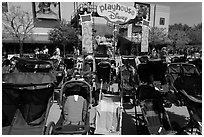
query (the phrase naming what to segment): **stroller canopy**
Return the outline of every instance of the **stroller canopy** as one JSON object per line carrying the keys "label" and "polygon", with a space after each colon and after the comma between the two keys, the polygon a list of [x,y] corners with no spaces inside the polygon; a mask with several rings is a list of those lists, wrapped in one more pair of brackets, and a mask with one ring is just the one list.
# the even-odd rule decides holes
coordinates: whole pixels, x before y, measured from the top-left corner
{"label": "stroller canopy", "polygon": [[16,67],[19,72],[48,72],[52,70],[53,68],[52,63],[48,61],[37,60],[33,59],[26,59],[18,58],[17,60]]}
{"label": "stroller canopy", "polygon": [[138,72],[140,80],[140,81],[145,82],[152,82],[150,78],[153,76],[153,80],[156,81],[163,81],[165,79],[165,75],[167,68],[167,64],[162,62],[163,61],[159,60],[157,61],[148,61],[147,63],[143,63],[138,65]]}
{"label": "stroller canopy", "polygon": [[174,63],[169,65],[167,71],[169,81],[171,85],[172,85],[178,90],[184,89],[187,94],[194,96],[194,97],[198,95],[202,95],[202,77],[198,71],[195,65],[191,64],[183,63]]}
{"label": "stroller canopy", "polygon": [[169,64],[167,69],[167,73],[170,77],[172,81],[175,81],[178,77],[183,76],[189,76],[196,75],[200,75],[200,74],[196,67],[195,66],[195,65],[187,63],[172,63],[170,64]]}
{"label": "stroller canopy", "polygon": [[3,74],[2,81],[3,82],[2,87],[2,104],[3,122],[3,126],[10,126],[18,109],[20,113],[17,113],[22,115],[22,118],[19,118],[19,115],[17,115],[17,120],[14,124],[20,129],[18,130],[12,131],[13,134],[22,132],[23,128],[26,125],[40,125],[45,119],[45,115],[47,107],[48,101],[52,95],[54,91],[54,83],[56,79],[55,78],[52,74],[48,73],[9,73],[7,74]]}
{"label": "stroller canopy", "polygon": [[96,65],[96,73],[99,80],[102,79],[104,83],[106,80],[109,84],[111,71],[111,66],[110,62],[106,61],[102,61],[100,62]]}
{"label": "stroller canopy", "polygon": [[55,83],[56,81],[56,77],[51,73],[32,73],[26,72],[28,73],[24,73],[18,72],[20,73],[7,73],[2,75],[2,83],[4,84],[21,85],[39,85],[51,83]]}
{"label": "stroller canopy", "polygon": [[62,102],[63,95],[65,94],[66,98],[68,96],[75,95],[79,95],[85,98],[89,103],[91,100],[91,92],[90,85],[85,81],[76,80],[72,80],[70,81],[66,81],[68,82],[64,83],[61,89],[60,98],[60,102]]}

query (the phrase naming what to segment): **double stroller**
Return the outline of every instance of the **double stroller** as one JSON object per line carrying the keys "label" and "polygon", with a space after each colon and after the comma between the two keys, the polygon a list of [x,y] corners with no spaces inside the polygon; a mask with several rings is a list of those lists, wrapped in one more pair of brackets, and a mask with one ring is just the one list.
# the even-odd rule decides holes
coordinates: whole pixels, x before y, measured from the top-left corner
{"label": "double stroller", "polygon": [[150,62],[139,64],[138,68],[138,72],[140,83],[136,91],[136,98],[141,109],[142,115],[141,119],[138,114],[137,117],[137,123],[138,127],[144,127],[145,131],[141,130],[141,134],[162,135],[167,135],[176,134],[176,130],[175,132],[172,127],[167,113],[164,107],[165,101],[163,96],[160,91],[156,88],[155,87],[154,81],[163,80],[163,79],[165,72],[165,67],[166,65],[161,62],[155,61],[157,62]]}
{"label": "double stroller", "polygon": [[46,123],[49,111],[52,104],[52,99],[54,91],[55,84],[56,82],[56,78],[53,74],[44,72],[45,73],[20,72],[16,73],[8,73],[2,75],[2,134],[4,135],[8,134],[13,135],[23,135],[21,134],[29,135],[33,134],[34,135],[46,134]]}
{"label": "double stroller", "polygon": [[92,98],[90,85],[87,82],[79,80],[71,80],[64,83],[59,94],[59,103],[61,110],[61,114],[59,119],[57,123],[56,124],[52,121],[48,124],[47,129],[48,133],[51,134],[62,134],[60,135],[67,134],[87,134],[89,130],[89,111],[91,100]]}
{"label": "double stroller", "polygon": [[[195,133],[196,134],[202,134],[202,77],[197,69],[195,65],[187,63],[173,63],[168,66],[167,73],[168,82],[170,90],[172,90],[174,94],[177,98],[179,102],[179,105],[183,106],[183,105],[187,107],[190,117],[190,119],[188,123],[183,129],[191,134]],[[196,132],[194,132],[195,130],[196,128]]]}

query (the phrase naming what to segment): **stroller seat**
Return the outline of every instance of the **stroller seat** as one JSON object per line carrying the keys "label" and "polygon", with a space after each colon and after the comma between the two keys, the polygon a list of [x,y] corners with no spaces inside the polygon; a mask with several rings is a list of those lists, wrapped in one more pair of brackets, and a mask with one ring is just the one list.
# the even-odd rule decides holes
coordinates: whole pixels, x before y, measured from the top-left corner
{"label": "stroller seat", "polygon": [[159,128],[162,127],[161,120],[160,116],[158,111],[155,110],[155,105],[153,104],[153,100],[149,99],[142,101],[141,104],[141,108],[143,112],[143,113],[145,116],[147,123],[147,127],[148,125],[151,135],[152,133],[154,134],[158,134]]}
{"label": "stroller seat", "polygon": [[168,115],[163,105],[164,103],[164,101],[161,95],[154,87],[147,85],[143,85],[139,86],[136,92],[136,95],[140,103],[140,105],[144,120],[148,130],[149,134],[174,134],[177,132],[174,132],[171,126],[171,124],[169,120]]}
{"label": "stroller seat", "polygon": [[133,95],[133,93],[135,89],[135,87],[137,84],[135,80],[135,71],[133,66],[126,66],[124,65],[120,67],[120,71],[119,78],[121,81],[119,85],[121,89],[122,90],[124,91],[124,95]]}
{"label": "stroller seat", "polygon": [[165,113],[167,113],[164,111],[163,113],[163,108],[159,108],[162,106],[158,104],[159,102],[157,100],[153,99],[147,99],[145,100],[144,100],[140,103],[141,109],[144,115],[145,119],[147,123],[148,129],[151,135],[152,134],[161,134],[163,135],[176,134],[176,132],[171,130],[170,127],[170,125]]}
{"label": "stroller seat", "polygon": [[84,125],[84,121],[86,116],[87,107],[87,103],[85,99],[81,96],[75,95],[71,95],[73,96],[68,96],[65,102],[63,112],[64,110],[64,115],[65,121],[64,119],[63,125],[69,125],[67,124],[72,125]]}
{"label": "stroller seat", "polygon": [[82,96],[76,95],[71,95],[73,96],[68,96],[65,101],[63,109],[63,121],[61,126],[58,126],[56,127],[54,132],[57,134],[82,134],[86,132],[89,127],[90,126],[87,126],[85,122],[86,122],[87,115],[88,105],[87,101]]}

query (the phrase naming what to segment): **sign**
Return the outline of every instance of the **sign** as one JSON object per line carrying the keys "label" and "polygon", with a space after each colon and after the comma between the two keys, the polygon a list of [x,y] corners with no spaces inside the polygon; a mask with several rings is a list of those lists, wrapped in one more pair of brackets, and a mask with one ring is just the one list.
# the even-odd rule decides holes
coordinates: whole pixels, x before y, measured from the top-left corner
{"label": "sign", "polygon": [[59,11],[60,6],[59,4],[61,3],[57,2],[34,2],[34,9],[35,17],[39,19],[52,19],[56,20],[60,19]]}
{"label": "sign", "polygon": [[137,15],[136,18],[137,22],[135,23],[140,24],[141,24],[149,26],[150,16],[150,4],[145,3],[136,2],[134,3],[134,7],[135,7],[137,11]]}
{"label": "sign", "polygon": [[141,52],[148,52],[148,48],[149,44],[148,43],[149,29],[147,26],[143,25],[142,28],[142,35],[141,48]]}
{"label": "sign", "polygon": [[86,19],[83,20],[82,18],[82,21],[84,22],[81,23],[82,27],[82,50],[83,48],[86,52],[87,50],[87,53],[93,53],[92,40],[92,21],[90,21],[90,20],[86,18]]}
{"label": "sign", "polygon": [[93,22],[92,19],[92,18],[91,14],[83,14],[85,15],[80,15],[81,23],[88,22]]}
{"label": "sign", "polygon": [[132,7],[133,6],[128,6],[122,5],[118,3],[100,3],[97,7],[97,13],[100,14],[98,15],[103,17],[107,20],[113,23],[119,24],[123,24],[127,22],[131,19],[134,19],[136,17],[137,13],[137,12],[136,8]]}

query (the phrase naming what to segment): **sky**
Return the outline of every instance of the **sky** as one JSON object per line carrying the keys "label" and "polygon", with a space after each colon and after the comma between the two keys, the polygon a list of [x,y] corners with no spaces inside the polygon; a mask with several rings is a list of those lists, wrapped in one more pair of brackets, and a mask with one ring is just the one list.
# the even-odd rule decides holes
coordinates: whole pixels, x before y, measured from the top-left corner
{"label": "sky", "polygon": [[[147,3],[158,4],[171,7],[170,8],[170,25],[172,25],[176,23],[180,23],[189,25],[190,26],[197,25],[198,23],[202,23],[202,3],[201,1],[193,2],[186,1],[184,2],[168,2],[164,1],[160,2],[152,2],[144,1]],[[62,10],[62,12],[66,12],[66,14],[70,14],[71,16],[71,14],[73,10],[73,4],[66,4],[65,10],[63,10],[63,6],[61,6]],[[122,4],[126,3],[125,2],[125,0],[121,1],[116,1]],[[104,2],[114,2],[114,0],[105,1],[101,0]],[[70,20],[70,16],[69,15],[67,15],[67,19]],[[144,2],[142,1],[137,1],[140,2]],[[75,1],[71,1],[72,3]],[[130,5],[128,4],[127,4],[128,6]],[[127,1],[130,2],[132,1]]]}
{"label": "sky", "polygon": [[195,24],[202,23],[202,2],[155,2],[153,3],[167,6],[171,7],[170,8],[170,25],[177,23],[188,24],[186,25],[193,26]]}

